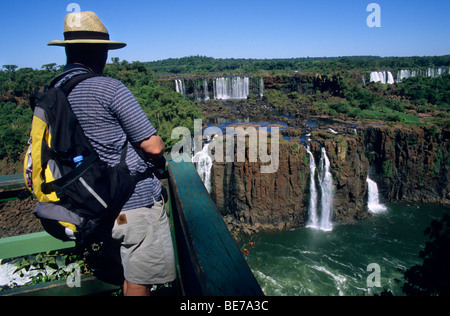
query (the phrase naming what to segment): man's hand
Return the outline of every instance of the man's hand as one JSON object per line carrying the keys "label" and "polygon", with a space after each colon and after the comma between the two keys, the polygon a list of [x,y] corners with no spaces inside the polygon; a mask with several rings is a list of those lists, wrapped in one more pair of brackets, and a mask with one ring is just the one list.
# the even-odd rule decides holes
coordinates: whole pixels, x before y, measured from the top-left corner
{"label": "man's hand", "polygon": [[164,143],[159,135],[154,135],[152,136],[146,140],[142,141],[139,145],[139,146],[142,150],[144,154],[146,159],[151,162],[153,161],[157,161],[162,157],[164,153],[165,147]]}
{"label": "man's hand", "polygon": [[153,164],[154,168],[154,175],[159,179],[167,178],[168,176],[165,170],[165,166],[166,162],[164,156],[163,157],[165,146],[160,136],[156,135],[152,135],[149,139],[145,140],[141,143],[139,147],[141,148],[144,155],[146,161],[148,161]]}

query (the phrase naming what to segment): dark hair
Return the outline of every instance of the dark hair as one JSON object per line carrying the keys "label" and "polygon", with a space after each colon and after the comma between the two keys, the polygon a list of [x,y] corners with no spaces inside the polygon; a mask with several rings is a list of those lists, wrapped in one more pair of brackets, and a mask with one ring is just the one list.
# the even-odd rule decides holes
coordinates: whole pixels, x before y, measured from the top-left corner
{"label": "dark hair", "polygon": [[92,69],[96,73],[102,74],[108,57],[108,50],[107,45],[101,44],[69,44],[65,47],[67,59],[67,64],[79,63]]}

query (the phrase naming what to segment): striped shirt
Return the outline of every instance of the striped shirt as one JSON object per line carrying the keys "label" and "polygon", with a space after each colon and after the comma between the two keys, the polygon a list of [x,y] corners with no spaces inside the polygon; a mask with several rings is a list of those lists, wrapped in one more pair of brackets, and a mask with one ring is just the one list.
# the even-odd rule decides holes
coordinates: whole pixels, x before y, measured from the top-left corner
{"label": "striped shirt", "polygon": [[[132,143],[139,143],[158,133],[154,128],[130,90],[118,80],[100,76],[84,80],[73,89],[68,98],[74,113],[79,121],[84,132],[101,159],[111,166],[119,164],[123,144],[127,140]],[[154,204],[153,198],[159,200],[161,193],[161,182],[155,177],[150,177],[138,183],[134,193],[122,209],[124,211]],[[126,158],[126,162],[132,174],[147,169],[147,163],[140,158],[133,147],[129,144]],[[67,78],[82,73],[91,72],[88,68],[77,65],[67,65],[63,70],[77,69],[72,71],[60,81],[57,85]]]}

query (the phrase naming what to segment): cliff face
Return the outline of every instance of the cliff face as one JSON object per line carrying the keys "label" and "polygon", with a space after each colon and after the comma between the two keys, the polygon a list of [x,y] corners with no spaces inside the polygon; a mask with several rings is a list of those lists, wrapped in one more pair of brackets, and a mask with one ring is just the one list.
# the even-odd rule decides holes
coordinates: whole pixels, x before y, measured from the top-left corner
{"label": "cliff face", "polygon": [[[377,182],[380,190],[380,198],[384,201],[399,202],[414,201],[448,203],[450,191],[449,185],[450,173],[448,149],[449,145],[449,131],[438,132],[420,128],[366,126],[358,128],[357,134],[342,134],[336,135],[325,131],[313,132],[309,145],[317,163],[320,159],[321,147],[325,148],[329,159],[333,179],[334,195],[332,221],[342,223],[350,223],[370,216],[367,210],[367,198],[368,192],[366,180],[368,175]],[[212,171],[212,196],[230,229],[248,234],[261,231],[283,230],[301,227],[305,225],[308,219],[308,208],[310,196],[310,179],[309,156],[304,146],[294,142],[282,141],[280,145],[280,163],[278,171],[273,174],[260,174],[260,163],[214,163]]]}
{"label": "cliff face", "polygon": [[[332,94],[337,94],[339,91],[339,85],[336,79],[331,76],[323,76],[318,74],[314,75],[306,74],[300,72],[292,75],[284,75],[264,76],[264,90],[270,90],[275,89],[280,90],[287,94],[291,92],[297,92],[302,95],[312,95],[319,91],[321,92],[328,91]],[[359,79],[362,76],[358,76]]]}
{"label": "cliff face", "polygon": [[280,158],[278,172],[271,174],[262,174],[260,163],[241,162],[231,163],[214,163],[212,171],[212,196],[228,225],[246,233],[262,231],[288,229],[301,226],[307,219],[307,200],[309,172],[306,151],[304,147],[285,142],[281,142],[280,147]]}
{"label": "cliff face", "polygon": [[333,204],[334,216],[334,220],[338,222],[352,222],[356,220],[362,219],[368,216],[366,208],[367,190],[366,180],[369,168],[369,162],[365,155],[364,144],[362,137],[354,135],[339,136],[324,134],[329,135],[326,139],[321,139],[312,143],[312,152],[317,154],[320,150],[320,146],[324,146],[330,161],[331,171],[334,181],[334,199]]}
{"label": "cliff face", "polygon": [[382,195],[388,200],[393,202],[402,201],[449,203],[450,194],[450,160],[449,153],[450,131],[425,128],[397,126],[398,127],[370,127],[361,131],[364,135],[368,156],[372,161]]}

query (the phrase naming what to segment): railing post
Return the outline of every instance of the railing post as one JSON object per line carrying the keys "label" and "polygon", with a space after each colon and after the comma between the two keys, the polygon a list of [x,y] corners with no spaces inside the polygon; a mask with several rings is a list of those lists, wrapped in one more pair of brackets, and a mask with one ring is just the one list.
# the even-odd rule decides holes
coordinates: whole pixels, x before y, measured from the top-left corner
{"label": "railing post", "polygon": [[170,160],[168,164],[171,202],[178,254],[184,290],[186,295],[225,296],[262,296],[263,292],[227,228],[213,201],[205,188],[192,163],[183,161],[178,163]]}

